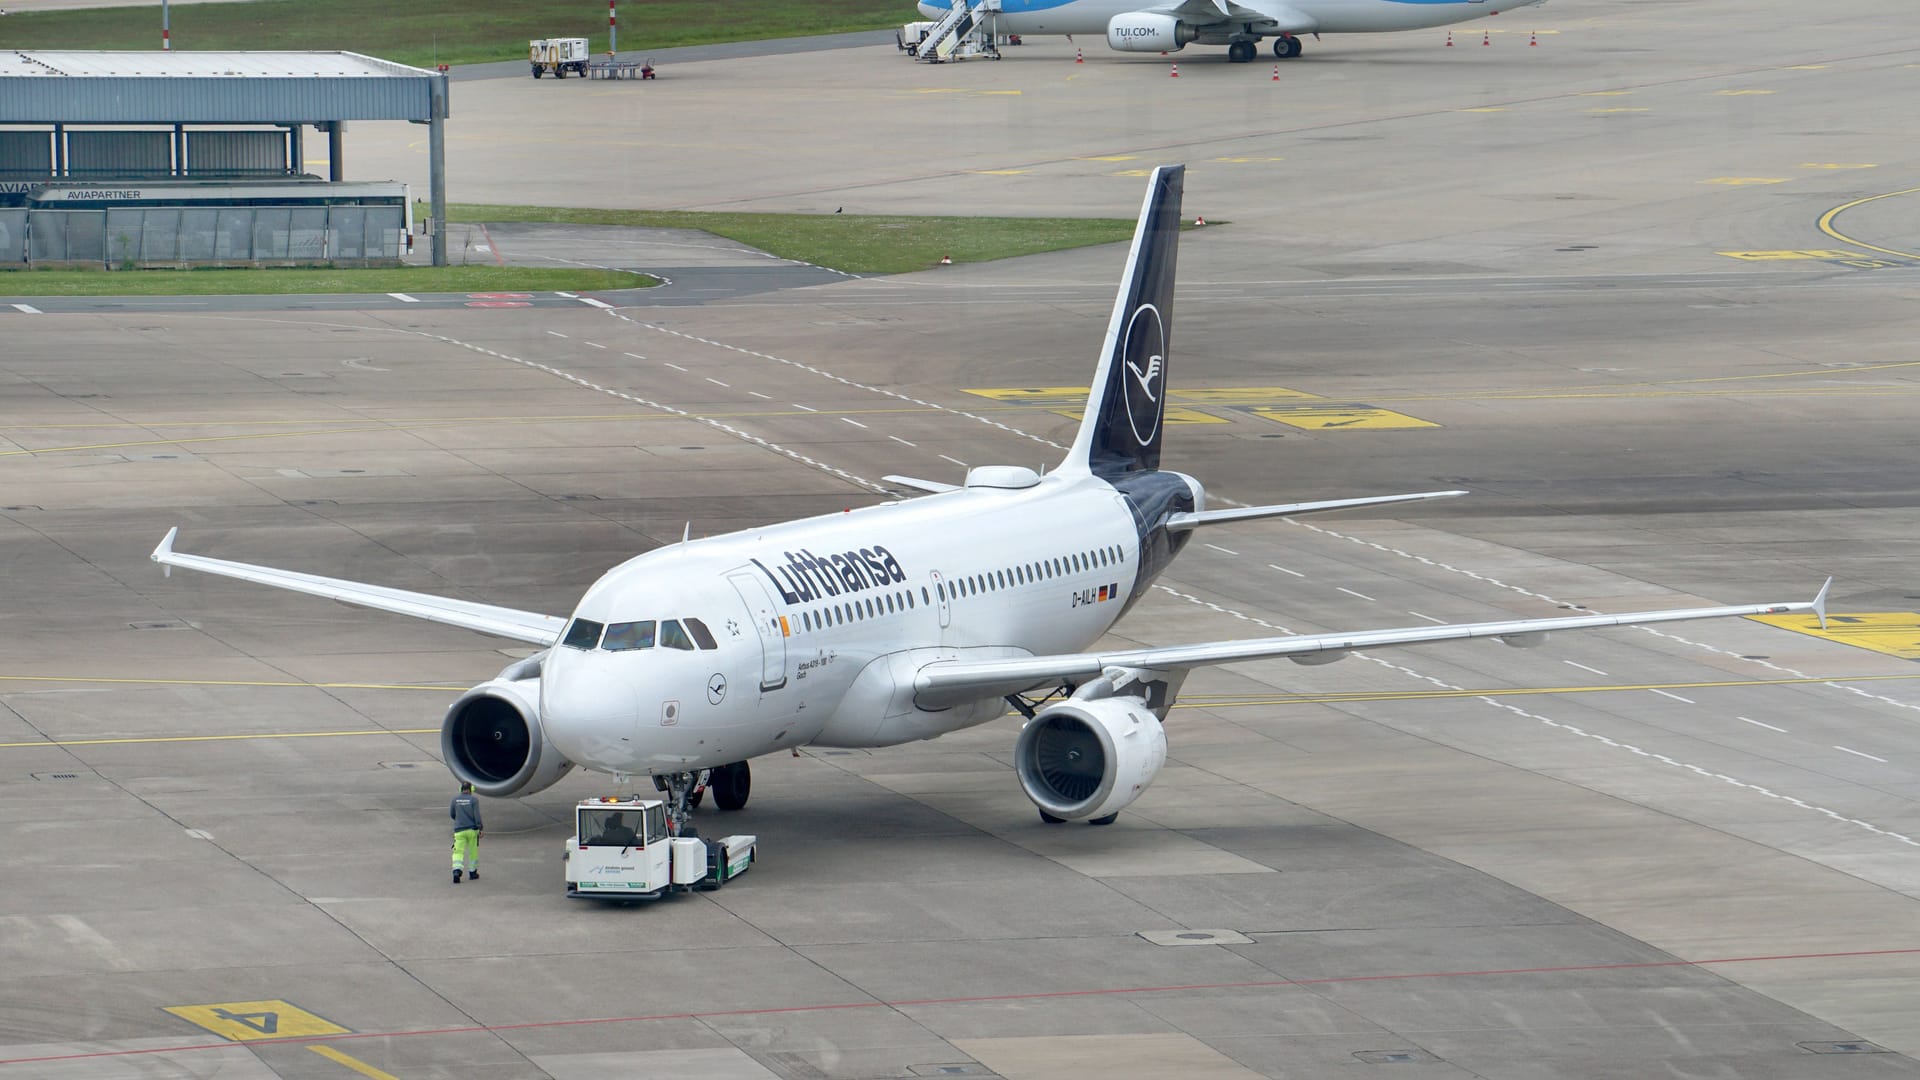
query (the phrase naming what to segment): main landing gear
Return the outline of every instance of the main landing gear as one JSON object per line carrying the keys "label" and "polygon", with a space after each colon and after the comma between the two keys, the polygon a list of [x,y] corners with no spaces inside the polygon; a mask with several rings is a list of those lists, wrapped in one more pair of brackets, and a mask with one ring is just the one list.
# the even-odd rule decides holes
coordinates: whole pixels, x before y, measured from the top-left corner
{"label": "main landing gear", "polygon": [[667,810],[670,832],[675,836],[697,837],[698,833],[693,823],[693,810],[701,804],[707,791],[713,791],[717,808],[723,811],[736,811],[744,808],[748,800],[751,787],[750,765],[746,760],[708,770],[655,775],[653,779],[657,790],[668,793]]}
{"label": "main landing gear", "polygon": [[1244,63],[1251,62],[1257,55],[1257,43],[1250,40],[1236,40],[1229,43],[1228,54],[1229,63]]}
{"label": "main landing gear", "polygon": [[1301,55],[1303,46],[1299,38],[1290,36],[1284,36],[1273,39],[1273,54],[1278,59],[1289,59],[1296,58]]}

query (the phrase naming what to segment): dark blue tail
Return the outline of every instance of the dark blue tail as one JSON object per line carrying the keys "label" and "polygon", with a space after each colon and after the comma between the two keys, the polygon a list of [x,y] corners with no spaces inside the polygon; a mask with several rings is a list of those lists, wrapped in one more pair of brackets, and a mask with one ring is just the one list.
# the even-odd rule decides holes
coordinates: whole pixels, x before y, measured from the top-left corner
{"label": "dark blue tail", "polygon": [[1081,427],[1061,469],[1107,476],[1158,469],[1170,356],[1170,335],[1184,172],[1184,165],[1156,167],[1151,177]]}

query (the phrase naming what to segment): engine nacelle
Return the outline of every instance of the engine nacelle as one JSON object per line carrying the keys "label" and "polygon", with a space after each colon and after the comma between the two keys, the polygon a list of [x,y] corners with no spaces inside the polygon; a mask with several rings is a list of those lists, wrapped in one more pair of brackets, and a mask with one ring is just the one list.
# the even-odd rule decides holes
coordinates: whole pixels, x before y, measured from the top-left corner
{"label": "engine nacelle", "polygon": [[1131,12],[1115,16],[1108,22],[1107,37],[1110,48],[1117,51],[1134,52],[1167,52],[1178,51],[1197,38],[1198,32],[1194,27],[1182,23],[1173,16],[1150,12]]}
{"label": "engine nacelle", "polygon": [[1112,697],[1089,701],[1069,700],[1042,709],[1022,728],[1014,752],[1016,770],[1025,793],[1044,812],[1063,819],[1097,818],[1112,814],[1137,799],[1152,782],[1165,761],[1167,744],[1162,724],[1141,700],[1131,697]]}
{"label": "engine nacelle", "polygon": [[496,678],[468,690],[448,708],[442,731],[443,758],[458,779],[472,783],[477,793],[491,797],[528,796],[550,787],[574,767],[545,739],[539,716],[540,678]]}

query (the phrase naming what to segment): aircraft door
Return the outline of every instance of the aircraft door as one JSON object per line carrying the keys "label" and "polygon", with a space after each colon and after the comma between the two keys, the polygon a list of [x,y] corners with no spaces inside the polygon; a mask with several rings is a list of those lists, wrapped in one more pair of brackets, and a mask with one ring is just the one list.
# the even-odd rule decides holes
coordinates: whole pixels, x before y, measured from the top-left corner
{"label": "aircraft door", "polygon": [[943,630],[949,626],[950,618],[950,608],[946,590],[947,586],[943,577],[939,571],[935,570],[930,572],[930,578],[933,584],[933,591],[937,605],[939,624]]}
{"label": "aircraft door", "polygon": [[728,579],[739,594],[751,614],[762,644],[762,666],[760,689],[763,693],[780,689],[786,685],[786,618],[776,613],[771,596],[758,578],[748,573],[730,575]]}

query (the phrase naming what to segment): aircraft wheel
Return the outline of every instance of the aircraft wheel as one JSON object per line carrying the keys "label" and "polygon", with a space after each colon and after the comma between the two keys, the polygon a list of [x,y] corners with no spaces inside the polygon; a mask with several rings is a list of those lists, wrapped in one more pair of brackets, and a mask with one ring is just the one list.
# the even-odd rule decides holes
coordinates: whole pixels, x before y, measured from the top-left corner
{"label": "aircraft wheel", "polygon": [[1051,824],[1059,824],[1064,823],[1066,819],[1051,814],[1044,810],[1039,810],[1039,816],[1044,823]]}
{"label": "aircraft wheel", "polygon": [[1296,58],[1300,56],[1303,50],[1303,45],[1300,39],[1296,38],[1287,38],[1287,45],[1286,58]]}
{"label": "aircraft wheel", "polygon": [[751,786],[750,766],[748,762],[742,761],[712,770],[709,784],[715,796],[717,808],[723,811],[735,811],[744,808],[748,800]]}
{"label": "aircraft wheel", "polygon": [[1113,813],[1099,817],[1088,819],[1088,824],[1092,826],[1104,826],[1113,824],[1117,820],[1118,812]]}
{"label": "aircraft wheel", "polygon": [[1257,47],[1253,41],[1234,41],[1229,44],[1228,59],[1230,63],[1244,63],[1252,61],[1257,53]]}

